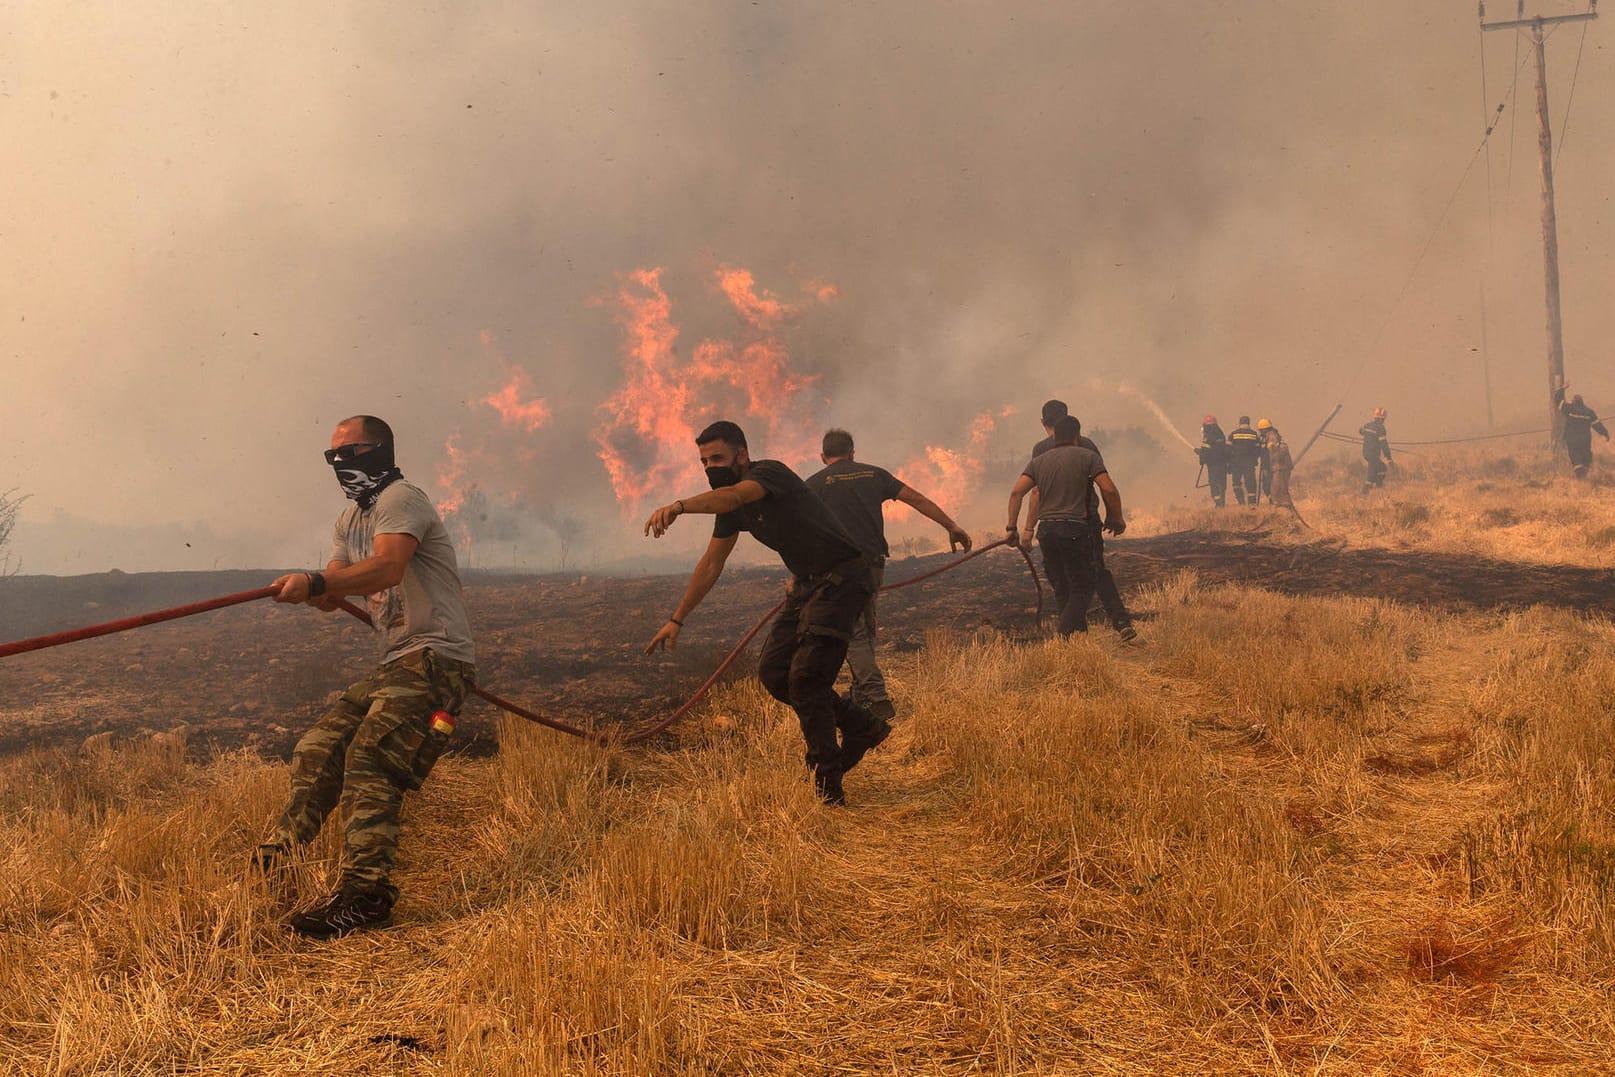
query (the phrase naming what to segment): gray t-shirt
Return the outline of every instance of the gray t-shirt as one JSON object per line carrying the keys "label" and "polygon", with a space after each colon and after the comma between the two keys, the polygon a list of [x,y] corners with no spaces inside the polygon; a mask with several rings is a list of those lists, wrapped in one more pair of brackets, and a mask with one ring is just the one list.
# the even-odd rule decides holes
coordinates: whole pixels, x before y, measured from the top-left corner
{"label": "gray t-shirt", "polygon": [[407,534],[419,542],[398,586],[367,596],[366,604],[385,649],[384,662],[424,648],[452,659],[473,663],[475,656],[463,599],[453,544],[432,502],[420,488],[400,478],[385,488],[368,511],[355,504],[348,507],[336,522],[330,560],[354,564],[373,556],[376,534]]}
{"label": "gray t-shirt", "polygon": [[1032,480],[1039,492],[1040,503],[1039,520],[1088,521],[1089,486],[1097,476],[1107,472],[1099,453],[1074,445],[1057,445],[1033,457],[1022,473]]}

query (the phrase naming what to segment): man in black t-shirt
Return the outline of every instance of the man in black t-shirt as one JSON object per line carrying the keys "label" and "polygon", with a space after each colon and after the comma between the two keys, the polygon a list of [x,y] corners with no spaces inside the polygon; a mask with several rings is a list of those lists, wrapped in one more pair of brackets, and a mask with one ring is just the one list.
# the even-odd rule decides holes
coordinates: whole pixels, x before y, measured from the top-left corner
{"label": "man in black t-shirt", "polygon": [[690,513],[716,515],[712,537],[675,611],[646,647],[647,654],[663,647],[673,650],[685,618],[696,609],[716,582],[742,530],[778,553],[794,577],[759,658],[758,678],[771,695],[796,710],[807,748],[806,761],[814,770],[816,788],[826,803],[843,804],[842,776],[888,736],[892,727],[833,690],[854,626],[873,590],[868,562],[855,542],[796,474],[777,460],[751,460],[743,431],[733,422],[719,421],[702,431],[695,440],[712,490],[659,507],[645,523],[645,533],[660,538],[679,516]]}
{"label": "man in black t-shirt", "polygon": [[889,721],[896,715],[875,657],[877,597],[889,551],[884,532],[883,503],[889,500],[900,500],[947,530],[952,549],[971,549],[971,538],[941,508],[882,468],[854,461],[853,437],[845,430],[832,429],[823,436],[821,459],[826,466],[805,481],[820,498],[860,548],[871,565],[874,588],[867,605],[854,627],[846,658],[852,676],[851,698],[877,718]]}
{"label": "man in black t-shirt", "polygon": [[[1095,492],[1090,488],[1088,507],[1091,532],[1095,548],[1094,589],[1113,628],[1124,642],[1134,640],[1137,636],[1131,616],[1121,596],[1116,582],[1104,559],[1103,529],[1096,511],[1097,503]],[[1041,417],[1046,436],[1033,447],[1032,455],[1034,459],[1055,446],[1054,426],[1069,416],[1069,409],[1065,402],[1055,399],[1044,403]],[[1031,491],[1028,511],[1029,519],[1037,519],[1042,491],[1035,487]],[[1080,420],[1075,444],[1102,456],[1096,444],[1080,433]],[[1028,548],[1033,536],[1028,532],[1020,544]]]}

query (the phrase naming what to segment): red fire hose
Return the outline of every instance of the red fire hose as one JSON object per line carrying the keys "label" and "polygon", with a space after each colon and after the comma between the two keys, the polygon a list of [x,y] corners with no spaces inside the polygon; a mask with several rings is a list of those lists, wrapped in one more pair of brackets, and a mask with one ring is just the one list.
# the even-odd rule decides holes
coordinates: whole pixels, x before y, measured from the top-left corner
{"label": "red fire hose", "polygon": [[[480,688],[473,688],[473,694],[518,717],[569,735],[632,744],[660,734],[687,714],[708,692],[782,606],[783,601],[770,609],[755,623],[689,700],[667,717],[646,728],[620,738],[585,729],[533,712]],[[275,589],[266,587],[60,633],[0,645],[0,659],[207,612],[272,596]],[[923,574],[881,587],[882,591],[897,590],[929,579],[959,566],[995,548],[1009,544],[1009,538],[1002,538]],[[1038,592],[1037,614],[1040,620],[1043,612],[1043,593],[1041,581],[1026,549],[1015,547],[1025,559]],[[336,605],[354,617],[370,625],[370,615],[344,599]]]}

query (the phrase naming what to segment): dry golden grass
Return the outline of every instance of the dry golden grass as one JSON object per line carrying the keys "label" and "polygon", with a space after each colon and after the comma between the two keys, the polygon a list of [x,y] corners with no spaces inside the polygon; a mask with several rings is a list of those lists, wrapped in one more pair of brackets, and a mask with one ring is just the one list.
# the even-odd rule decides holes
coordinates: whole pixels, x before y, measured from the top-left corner
{"label": "dry golden grass", "polygon": [[[1615,568],[1615,471],[1595,467],[1588,480],[1574,480],[1562,454],[1552,454],[1534,437],[1473,446],[1431,447],[1400,455],[1383,488],[1362,495],[1363,461],[1348,448],[1321,442],[1295,474],[1293,498],[1308,527],[1303,527],[1286,511],[1262,507],[1253,511],[1232,504],[1220,512],[1211,508],[1202,490],[1184,507],[1134,514],[1130,533],[1144,535],[1187,529],[1235,533],[1257,526],[1275,530],[1280,536],[1305,541],[1342,541],[1355,545],[1474,555],[1517,561]],[[1615,462],[1600,442],[1594,454],[1606,468]]]}
{"label": "dry golden grass", "polygon": [[1181,574],[1138,596],[1145,642],[1121,647],[1112,636],[1033,644],[939,633],[887,671],[907,720],[847,781],[850,809],[820,807],[805,776],[795,718],[749,683],[727,687],[673,747],[631,750],[582,744],[527,725],[507,724],[495,760],[446,760],[407,808],[395,928],[318,945],[279,926],[291,900],[329,886],[336,846],[328,831],[281,894],[245,873],[245,860],[280,805],[284,767],[241,754],[194,765],[169,746],[33,754],[0,762],[0,1074],[519,1074],[1154,1073],[1393,1074],[1614,1072],[1607,1045],[1615,1040],[1615,747],[1606,711],[1615,695],[1615,627],[1560,612],[1443,615],[1367,599],[1292,598]]}

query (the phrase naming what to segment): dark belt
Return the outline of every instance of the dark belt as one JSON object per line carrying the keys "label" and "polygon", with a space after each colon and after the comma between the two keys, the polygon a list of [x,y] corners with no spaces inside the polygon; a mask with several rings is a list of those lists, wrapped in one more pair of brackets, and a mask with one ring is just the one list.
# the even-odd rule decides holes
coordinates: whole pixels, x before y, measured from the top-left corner
{"label": "dark belt", "polygon": [[826,584],[839,585],[861,571],[867,580],[870,567],[869,562],[865,556],[861,554],[833,566],[824,572],[808,576],[796,576],[798,586],[813,589]]}

